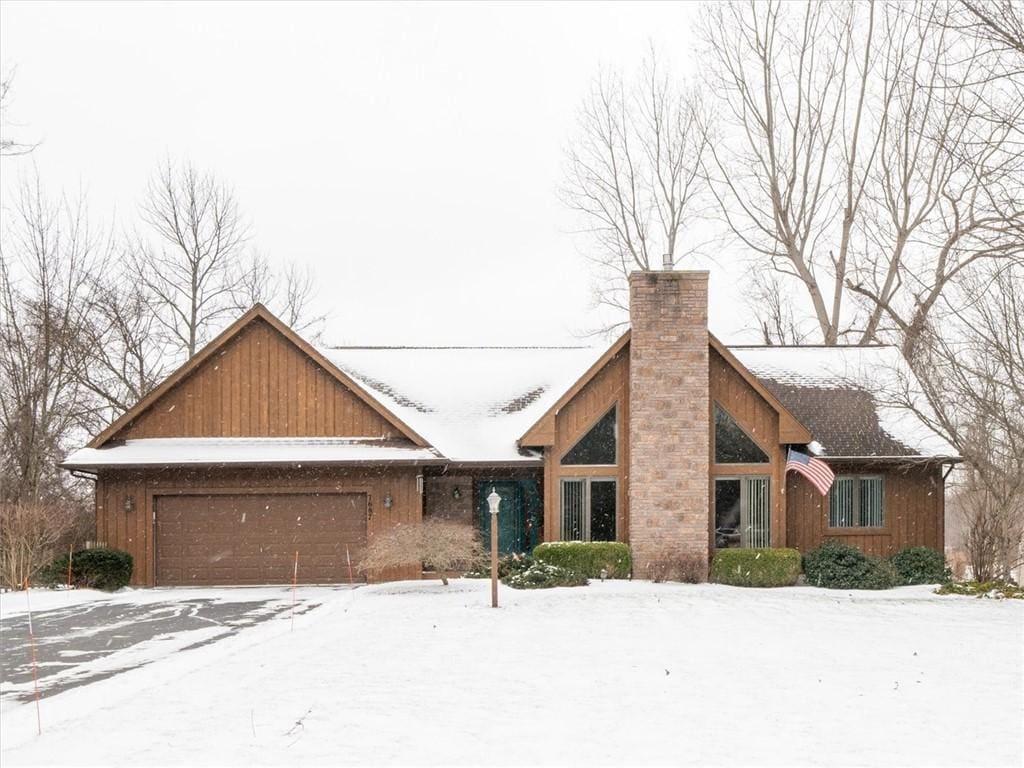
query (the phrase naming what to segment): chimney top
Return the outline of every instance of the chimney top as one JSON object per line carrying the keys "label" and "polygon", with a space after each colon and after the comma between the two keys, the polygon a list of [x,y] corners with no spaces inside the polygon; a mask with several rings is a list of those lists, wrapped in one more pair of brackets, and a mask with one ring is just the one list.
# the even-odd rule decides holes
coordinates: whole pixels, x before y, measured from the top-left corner
{"label": "chimney top", "polygon": [[663,253],[663,264],[662,266],[663,270],[669,271],[673,269],[673,261],[671,253]]}

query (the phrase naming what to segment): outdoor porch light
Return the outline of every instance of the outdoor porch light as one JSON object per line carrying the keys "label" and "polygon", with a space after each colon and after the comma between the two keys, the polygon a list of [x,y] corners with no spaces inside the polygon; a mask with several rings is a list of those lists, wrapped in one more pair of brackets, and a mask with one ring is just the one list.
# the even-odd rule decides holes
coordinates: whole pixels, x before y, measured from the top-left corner
{"label": "outdoor porch light", "polygon": [[453,487],[452,495],[453,499],[457,500],[461,498],[461,492],[458,486]]}
{"label": "outdoor porch light", "polygon": [[498,579],[498,524],[497,520],[501,501],[501,496],[497,493],[493,486],[491,491],[487,498],[489,509],[491,516],[490,535],[491,543],[491,601],[493,609],[498,607],[497,587]]}
{"label": "outdoor porch light", "polygon": [[386,493],[383,500],[383,507],[387,510],[391,510],[393,506],[393,499],[390,493]]}
{"label": "outdoor porch light", "polygon": [[125,496],[123,508],[126,513],[130,513],[134,511],[135,507],[135,501],[133,495],[130,494]]}

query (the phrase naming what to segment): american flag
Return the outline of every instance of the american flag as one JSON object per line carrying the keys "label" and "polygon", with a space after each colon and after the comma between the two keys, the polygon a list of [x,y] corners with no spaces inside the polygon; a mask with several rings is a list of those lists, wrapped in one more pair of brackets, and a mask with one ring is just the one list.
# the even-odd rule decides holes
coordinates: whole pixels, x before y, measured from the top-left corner
{"label": "american flag", "polygon": [[825,462],[821,460],[790,448],[788,452],[786,471],[793,470],[807,478],[823,496],[827,494],[835,478],[834,473]]}

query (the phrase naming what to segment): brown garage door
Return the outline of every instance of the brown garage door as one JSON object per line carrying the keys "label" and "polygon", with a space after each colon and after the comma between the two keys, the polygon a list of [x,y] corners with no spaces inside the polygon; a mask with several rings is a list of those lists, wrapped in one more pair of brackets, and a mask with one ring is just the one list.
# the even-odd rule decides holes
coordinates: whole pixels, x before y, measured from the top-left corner
{"label": "brown garage door", "polygon": [[156,498],[156,582],[161,585],[214,584],[258,584],[291,583],[295,552],[299,552],[299,583],[340,583],[350,581],[347,554],[355,566],[366,544],[366,494],[213,494],[161,496]]}

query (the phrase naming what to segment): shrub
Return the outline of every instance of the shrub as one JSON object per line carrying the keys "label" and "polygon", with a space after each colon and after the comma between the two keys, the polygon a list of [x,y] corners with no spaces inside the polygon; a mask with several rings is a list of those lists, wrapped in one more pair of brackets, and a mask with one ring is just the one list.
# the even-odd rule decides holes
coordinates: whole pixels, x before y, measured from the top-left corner
{"label": "shrub", "polygon": [[689,583],[701,583],[707,580],[708,574],[708,562],[706,557],[699,555],[679,555],[668,550],[654,552],[648,563],[644,575],[653,582],[658,583],[670,581]]}
{"label": "shrub", "polygon": [[943,553],[928,547],[919,546],[905,548],[892,557],[891,561],[901,583],[907,585],[944,583],[950,579],[950,571],[946,568],[945,559]]}
{"label": "shrub", "polygon": [[796,549],[769,549],[722,549],[716,550],[711,567],[711,581],[735,586],[758,587],[768,587],[791,586],[795,584],[801,569],[801,555]]}
{"label": "shrub", "polygon": [[803,566],[808,583],[816,586],[835,589],[886,589],[896,585],[898,578],[892,564],[885,560],[865,555],[857,549],[829,539],[818,548],[804,555]]}
{"label": "shrub", "polygon": [[[498,563],[498,574],[500,580],[523,571],[530,567],[534,561],[531,556],[515,553],[501,556]],[[490,578],[490,564],[489,559],[485,557],[476,567],[466,572],[464,576],[468,578]]]}
{"label": "shrub", "polygon": [[968,581],[960,582],[950,581],[935,589],[936,594],[943,595],[952,594],[1001,599],[1024,599],[1024,587],[1001,581]]}
{"label": "shrub", "polygon": [[61,551],[66,552],[79,527],[80,516],[63,506],[38,503],[0,503],[0,581],[5,588],[22,589],[41,567],[45,567]]}
{"label": "shrub", "polygon": [[562,587],[584,586],[588,584],[588,579],[578,572],[552,564],[536,561],[524,570],[506,577],[501,581],[507,586],[518,589],[536,589]]}
{"label": "shrub", "polygon": [[[128,585],[130,581],[133,568],[133,557],[128,553],[120,550],[108,548],[96,548],[77,551],[71,554],[71,571],[72,585],[78,587],[114,591]],[[66,584],[68,569],[68,554],[58,558],[40,572],[38,580],[42,583],[52,586]]]}
{"label": "shrub", "polygon": [[559,566],[588,578],[601,578],[603,570],[605,578],[629,578],[632,566],[631,553],[628,545],[618,542],[573,542],[549,542],[540,544],[534,549],[533,558],[544,563]]}
{"label": "shrub", "polygon": [[422,565],[429,569],[436,571],[443,584],[447,585],[449,574],[477,567],[485,556],[472,525],[437,520],[430,520],[420,523],[396,526],[372,536],[359,565],[363,571],[378,571]]}

